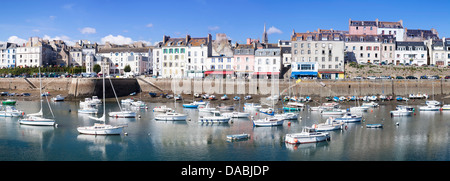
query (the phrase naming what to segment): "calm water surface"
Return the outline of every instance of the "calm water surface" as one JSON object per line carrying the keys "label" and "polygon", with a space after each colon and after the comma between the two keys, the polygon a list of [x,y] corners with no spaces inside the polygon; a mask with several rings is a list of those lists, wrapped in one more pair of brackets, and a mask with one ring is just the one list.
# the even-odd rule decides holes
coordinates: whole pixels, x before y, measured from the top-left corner
{"label": "calm water surface", "polygon": [[[249,119],[235,119],[231,124],[201,124],[196,121],[200,113],[195,109],[183,109],[180,103],[176,106],[177,112],[183,112],[189,115],[190,120],[184,121],[154,121],[152,108],[164,104],[158,103],[148,103],[149,110],[142,109],[136,111],[142,118],[107,118],[107,124],[127,124],[125,131],[129,135],[109,136],[79,135],[76,129],[79,126],[86,126],[93,125],[95,121],[77,112],[79,102],[59,102],[51,103],[58,127],[40,127],[19,125],[16,118],[8,118],[0,117],[0,160],[24,161],[45,160],[102,160],[115,161],[127,160],[160,161],[276,161],[320,160],[327,161],[368,160],[372,161],[385,160],[401,161],[408,160],[450,160],[449,151],[450,144],[449,139],[450,112],[422,112],[416,111],[416,116],[395,118],[389,117],[389,111],[395,108],[391,105],[386,105],[371,109],[364,114],[365,122],[348,124],[348,129],[340,131],[331,131],[331,141],[314,144],[291,145],[283,143],[285,134],[290,133],[300,132],[303,126],[310,126],[315,123],[325,122],[326,118],[315,112],[305,111],[298,112],[302,118],[291,122],[289,127],[286,120],[283,126],[275,127],[254,127]],[[16,107],[29,113],[37,112],[39,108],[39,101],[18,101]],[[250,140],[236,142],[226,142],[226,135],[235,134],[244,132],[252,135]],[[119,110],[117,102],[107,102],[106,108],[107,112]],[[364,124],[383,123],[385,128],[379,129],[367,129]],[[49,116],[49,109],[44,103],[44,112]],[[174,103],[167,103],[169,107],[174,107]]]}

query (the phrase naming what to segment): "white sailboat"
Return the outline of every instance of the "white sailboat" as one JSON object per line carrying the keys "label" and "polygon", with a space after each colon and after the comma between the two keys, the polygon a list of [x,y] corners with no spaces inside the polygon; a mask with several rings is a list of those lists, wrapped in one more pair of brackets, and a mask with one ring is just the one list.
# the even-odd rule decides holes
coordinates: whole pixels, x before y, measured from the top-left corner
{"label": "white sailboat", "polygon": [[123,130],[123,126],[116,126],[104,124],[106,123],[105,117],[106,111],[105,106],[106,108],[105,99],[105,81],[104,74],[106,73],[103,73],[103,116],[99,118],[90,116],[90,118],[99,121],[103,122],[103,124],[97,123],[96,123],[92,126],[77,127],[77,131],[81,134],[101,135],[116,135],[121,134]]}
{"label": "white sailboat", "polygon": [[[114,87],[112,83],[111,79],[109,79],[112,89],[118,104],[120,111],[113,112],[109,112],[108,114],[110,117],[123,118],[135,118],[136,116],[136,112],[132,111],[129,111],[123,110],[121,105],[118,100]],[[132,102],[134,102],[134,100],[131,99],[132,101],[129,101],[126,103],[131,105]]]}
{"label": "white sailboat", "polygon": [[0,112],[0,117],[19,117],[25,114],[23,113],[25,112],[16,109],[15,106],[5,106]]}
{"label": "white sailboat", "polygon": [[316,124],[312,125],[314,126],[312,127],[316,129],[316,131],[328,131],[342,129],[345,122],[337,121],[331,117],[327,119],[325,123]]}
{"label": "white sailboat", "polygon": [[[20,124],[28,125],[43,126],[54,126],[55,124],[54,115],[51,108],[50,104],[49,104],[47,96],[46,97],[48,105],[50,109],[50,111],[53,117],[53,119],[49,118],[44,118],[43,115],[43,109],[42,111],[43,106],[42,96],[40,96],[40,100],[41,105],[40,107],[40,111],[37,113],[28,114],[26,118],[18,120]],[[43,93],[41,93],[42,89],[42,82],[41,77],[40,68],[39,66],[39,71],[40,89],[40,95]]]}

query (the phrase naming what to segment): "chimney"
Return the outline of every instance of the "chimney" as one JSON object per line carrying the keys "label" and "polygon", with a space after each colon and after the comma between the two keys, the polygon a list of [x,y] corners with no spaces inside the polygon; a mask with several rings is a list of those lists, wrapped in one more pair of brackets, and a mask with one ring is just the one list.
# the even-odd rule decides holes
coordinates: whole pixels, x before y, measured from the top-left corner
{"label": "chimney", "polygon": [[349,26],[351,26],[351,18],[349,18]]}
{"label": "chimney", "polygon": [[246,40],[246,44],[251,44],[252,40],[251,42],[251,38],[247,38]]}
{"label": "chimney", "polygon": [[376,25],[378,28],[378,26],[379,21],[377,17],[376,21]]}
{"label": "chimney", "polygon": [[208,43],[212,43],[212,37],[210,33],[209,32],[207,39]]}
{"label": "chimney", "polygon": [[186,36],[185,40],[186,38],[185,42],[187,45],[190,40],[190,35],[186,35]]}
{"label": "chimney", "polygon": [[401,20],[397,21],[400,23],[403,28],[403,21]]}
{"label": "chimney", "polygon": [[163,38],[163,44],[165,44],[166,43],[169,38],[170,40],[170,36],[168,36],[164,35]]}

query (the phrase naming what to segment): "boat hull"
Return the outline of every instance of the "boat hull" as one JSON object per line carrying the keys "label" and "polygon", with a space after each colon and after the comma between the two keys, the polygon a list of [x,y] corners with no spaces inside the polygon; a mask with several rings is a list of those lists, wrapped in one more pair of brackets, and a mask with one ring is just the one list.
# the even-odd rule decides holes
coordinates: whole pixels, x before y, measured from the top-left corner
{"label": "boat hull", "polygon": [[115,126],[98,128],[93,126],[88,126],[90,127],[81,127],[77,128],[77,131],[81,134],[98,135],[119,135],[122,133],[123,129],[123,127],[119,127]]}
{"label": "boat hull", "polygon": [[411,111],[392,111],[390,112],[391,116],[410,116],[414,113]]}
{"label": "boat hull", "polygon": [[202,117],[204,118],[199,118],[198,122],[203,123],[228,123],[230,119],[229,117],[222,118],[210,117]]}
{"label": "boat hull", "polygon": [[330,137],[328,133],[316,133],[310,134],[297,133],[293,134],[287,134],[284,141],[290,144],[298,144],[313,143],[325,141],[330,139]]}
{"label": "boat hull", "polygon": [[134,112],[110,112],[109,115],[110,117],[125,118],[132,118],[136,117],[136,113]]}
{"label": "boat hull", "polygon": [[353,118],[337,118],[334,120],[344,122],[346,123],[349,122],[361,122],[362,118],[363,117],[357,117]]}
{"label": "boat hull", "polygon": [[30,118],[26,119],[21,119],[20,118],[19,123],[25,125],[44,126],[54,126],[55,124],[55,120],[42,118],[43,119],[37,119]]}
{"label": "boat hull", "polygon": [[248,134],[236,134],[232,135],[227,135],[227,139],[230,140],[241,140],[250,138],[250,135]]}
{"label": "boat hull", "polygon": [[198,105],[197,105],[183,104],[183,108],[198,108]]}
{"label": "boat hull", "polygon": [[172,116],[160,115],[156,115],[155,118],[155,120],[168,121],[185,121],[187,119],[187,115],[175,115],[177,116],[173,115]]}
{"label": "boat hull", "polygon": [[259,127],[266,127],[279,126],[283,125],[284,120],[271,121],[261,120],[255,120],[257,121],[253,121],[254,126]]}

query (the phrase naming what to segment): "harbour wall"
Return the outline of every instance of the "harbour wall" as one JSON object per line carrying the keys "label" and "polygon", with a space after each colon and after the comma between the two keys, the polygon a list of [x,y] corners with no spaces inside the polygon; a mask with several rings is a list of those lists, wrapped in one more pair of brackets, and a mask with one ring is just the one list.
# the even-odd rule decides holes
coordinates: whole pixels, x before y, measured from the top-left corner
{"label": "harbour wall", "polygon": [[[450,94],[450,81],[444,79],[436,80],[424,80],[420,79],[414,80],[311,80],[303,80],[297,84],[295,80],[288,81],[284,80],[276,80],[272,88],[272,81],[264,79],[260,80],[214,79],[158,79],[146,77],[148,78],[129,78],[111,79],[116,92],[119,97],[128,95],[133,92],[142,92],[171,93],[174,91],[178,94],[187,94],[200,93],[238,95],[271,95],[272,90],[276,96],[280,92],[281,96],[289,94],[299,96],[316,96],[320,97],[337,96],[351,96],[355,95],[359,96],[372,95],[399,95],[404,96],[410,94],[424,93],[430,95],[434,94],[439,95],[446,95]],[[44,91],[66,91],[69,97],[80,98],[89,97],[94,95],[98,96],[102,96],[102,78],[46,78],[41,80]],[[38,90],[39,86],[39,78],[0,78],[0,89],[4,91],[17,92],[15,93],[26,92],[32,90]],[[106,92],[106,97],[115,97],[108,78],[105,82]]]}

